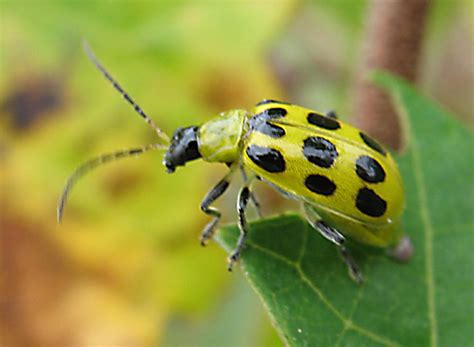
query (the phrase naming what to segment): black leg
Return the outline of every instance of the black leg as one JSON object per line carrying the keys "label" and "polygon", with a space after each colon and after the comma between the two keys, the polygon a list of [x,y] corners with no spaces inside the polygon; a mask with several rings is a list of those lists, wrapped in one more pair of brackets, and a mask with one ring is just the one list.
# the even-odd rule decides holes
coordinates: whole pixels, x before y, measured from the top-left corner
{"label": "black leg", "polygon": [[[263,215],[261,211],[261,206],[259,202],[254,193],[250,191],[250,196],[249,194],[250,199],[254,205],[257,212],[258,217],[262,219]],[[249,182],[248,177],[243,167],[241,165],[241,171],[244,182]]]}
{"label": "black leg", "polygon": [[216,208],[209,206],[225,192],[229,185],[228,176],[226,176],[210,191],[206,195],[201,204],[201,210],[208,215],[214,217],[205,227],[201,234],[200,241],[202,246],[205,246],[207,242],[212,236],[217,225],[221,217],[220,211]]}
{"label": "black leg", "polygon": [[250,191],[248,187],[244,186],[239,193],[237,205],[238,212],[239,218],[239,222],[238,224],[240,232],[240,236],[238,240],[237,245],[233,252],[229,257],[228,270],[232,271],[233,264],[239,259],[248,231],[248,226],[247,221],[245,215],[245,210],[247,206],[250,195]]}
{"label": "black leg", "polygon": [[348,250],[345,246],[340,246],[339,249],[341,255],[348,269],[349,276],[358,284],[361,284],[363,281],[363,277],[359,267],[352,257],[351,258],[350,253]]}
{"label": "black leg", "polygon": [[305,203],[304,206],[303,204],[307,220],[314,229],[318,231],[321,235],[332,242],[337,245],[340,253],[348,269],[349,276],[357,283],[360,284],[363,282],[363,277],[361,272],[357,264],[351,256],[349,251],[344,245],[345,240],[344,236],[335,229],[329,226],[324,222],[311,205]]}
{"label": "black leg", "polygon": [[334,243],[338,246],[340,246],[343,244],[345,239],[343,235],[339,233],[336,229],[333,228],[328,226],[324,221],[320,220],[315,223],[315,227],[325,238]]}
{"label": "black leg", "polygon": [[309,224],[324,237],[338,246],[342,245],[344,241],[344,236],[335,229],[327,225],[318,214],[310,204],[304,203],[303,205],[306,218]]}

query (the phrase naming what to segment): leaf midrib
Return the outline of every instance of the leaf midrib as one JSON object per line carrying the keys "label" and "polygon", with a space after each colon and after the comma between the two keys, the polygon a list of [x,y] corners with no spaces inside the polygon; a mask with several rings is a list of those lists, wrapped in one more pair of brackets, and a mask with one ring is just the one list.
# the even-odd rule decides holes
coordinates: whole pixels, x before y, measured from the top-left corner
{"label": "leaf midrib", "polygon": [[[425,277],[427,292],[427,314],[430,330],[430,347],[438,347],[438,338],[435,296],[434,265],[433,242],[434,229],[428,207],[427,198],[427,190],[425,184],[425,178],[422,166],[419,146],[416,138],[411,129],[407,129],[409,135],[411,150],[411,156],[413,164],[413,169],[420,210],[421,219],[423,226],[425,246]],[[404,103],[402,102],[399,90],[396,96],[396,104],[401,115],[408,120],[408,111],[403,107]]]}

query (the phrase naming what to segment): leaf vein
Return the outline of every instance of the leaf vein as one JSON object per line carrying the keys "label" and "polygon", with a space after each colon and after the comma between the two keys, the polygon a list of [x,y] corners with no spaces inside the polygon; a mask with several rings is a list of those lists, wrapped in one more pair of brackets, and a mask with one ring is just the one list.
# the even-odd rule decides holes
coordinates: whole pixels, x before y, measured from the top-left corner
{"label": "leaf vein", "polygon": [[301,267],[299,260],[296,262],[281,255],[271,250],[248,241],[247,245],[259,251],[271,256],[284,262],[288,265],[295,268],[302,281],[306,283],[311,290],[318,296],[321,301],[336,317],[340,319],[343,324],[345,330],[351,329],[373,340],[389,346],[398,346],[397,343],[383,336],[381,336],[356,324],[354,324],[352,320],[344,316],[330,301],[312,281],[306,275]]}
{"label": "leaf vein", "polygon": [[435,297],[434,266],[433,243],[434,228],[431,221],[431,217],[427,205],[427,191],[424,182],[424,176],[420,158],[419,147],[414,134],[411,134],[411,138],[413,169],[417,188],[418,198],[420,206],[420,215],[424,227],[425,241],[425,253],[426,259],[425,263],[426,271],[426,278],[425,278],[427,289],[427,313],[430,324],[430,336],[431,346],[434,347],[438,346],[437,317],[436,318]]}

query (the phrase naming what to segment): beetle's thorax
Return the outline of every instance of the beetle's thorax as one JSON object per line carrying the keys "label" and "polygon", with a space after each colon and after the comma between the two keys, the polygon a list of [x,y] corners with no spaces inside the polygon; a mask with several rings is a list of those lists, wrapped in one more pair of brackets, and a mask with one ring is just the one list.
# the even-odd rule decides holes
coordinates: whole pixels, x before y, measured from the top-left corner
{"label": "beetle's thorax", "polygon": [[242,137],[244,125],[249,112],[242,110],[232,110],[223,113],[200,126],[191,126],[184,128],[178,128],[174,133],[169,147],[164,159],[164,165],[166,166],[168,173],[173,173],[178,166],[183,166],[190,161],[201,158],[210,162],[219,162],[228,163],[233,162],[239,158],[240,150],[240,141]]}
{"label": "beetle's thorax", "polygon": [[243,129],[248,112],[244,110],[232,110],[230,111],[221,113],[220,115],[203,124],[199,129],[197,137],[199,151],[203,159],[210,162],[219,162],[228,163],[233,162],[239,158],[240,152],[240,143],[243,133]]}

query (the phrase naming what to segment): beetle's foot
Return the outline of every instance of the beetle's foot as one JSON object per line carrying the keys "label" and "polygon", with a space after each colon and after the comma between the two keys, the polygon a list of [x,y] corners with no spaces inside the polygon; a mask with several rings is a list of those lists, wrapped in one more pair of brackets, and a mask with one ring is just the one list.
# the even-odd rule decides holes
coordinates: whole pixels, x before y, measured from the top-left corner
{"label": "beetle's foot", "polygon": [[405,235],[399,242],[396,246],[387,250],[387,254],[393,259],[398,262],[403,263],[405,263],[409,261],[412,257],[414,252],[414,248],[410,238],[409,237]]}
{"label": "beetle's foot", "polygon": [[352,257],[350,256],[349,252],[346,247],[342,246],[340,248],[340,252],[347,267],[349,276],[358,284],[362,284],[364,280],[363,277],[362,273],[359,267]]}
{"label": "beetle's foot", "polygon": [[207,244],[209,240],[212,236],[213,235],[209,235],[202,233],[204,234],[201,234],[200,238],[200,242],[201,246],[205,247]]}
{"label": "beetle's foot", "polygon": [[240,259],[240,255],[241,251],[239,248],[232,253],[228,259],[228,271],[231,272],[232,272],[234,263],[238,261]]}
{"label": "beetle's foot", "polygon": [[217,219],[216,219],[212,221],[207,225],[206,226],[200,236],[200,240],[201,246],[206,246],[208,242],[213,236],[216,224],[217,224]]}
{"label": "beetle's foot", "polygon": [[351,279],[359,285],[363,283],[364,281],[364,279],[362,273],[358,267],[357,265],[354,267],[352,267],[348,266],[348,273]]}

